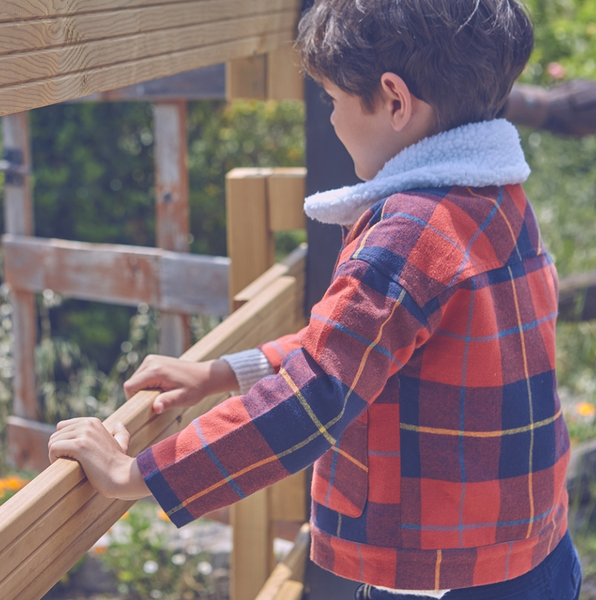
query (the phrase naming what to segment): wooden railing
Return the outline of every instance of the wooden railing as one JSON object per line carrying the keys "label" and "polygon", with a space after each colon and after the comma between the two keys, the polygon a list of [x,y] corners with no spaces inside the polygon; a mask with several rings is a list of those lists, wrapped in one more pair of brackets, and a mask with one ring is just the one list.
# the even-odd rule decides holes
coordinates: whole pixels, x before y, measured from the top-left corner
{"label": "wooden railing", "polygon": [[[0,508],[0,597],[4,600],[38,600],[89,549],[130,506],[130,502],[107,499],[97,494],[87,481],[78,463],[61,459],[52,465]],[[212,359],[226,353],[253,347],[270,339],[296,330],[302,315],[296,315],[296,307],[303,290],[294,276],[281,275],[275,277],[238,310],[182,356],[182,360],[197,361]],[[194,408],[171,410],[162,415],[155,415],[150,408],[157,392],[140,392],[105,421],[107,429],[122,421],[132,434],[130,453],[134,455],[150,445],[179,430],[224,399],[222,395],[207,398]],[[266,492],[273,505],[272,516],[286,517],[297,497],[291,493],[292,502],[287,502],[287,496],[282,489],[281,493]],[[304,262],[302,249],[285,265],[273,267],[277,272],[296,273],[303,269]],[[303,507],[299,514],[291,515],[305,520]],[[295,486],[291,478],[282,484]]]}

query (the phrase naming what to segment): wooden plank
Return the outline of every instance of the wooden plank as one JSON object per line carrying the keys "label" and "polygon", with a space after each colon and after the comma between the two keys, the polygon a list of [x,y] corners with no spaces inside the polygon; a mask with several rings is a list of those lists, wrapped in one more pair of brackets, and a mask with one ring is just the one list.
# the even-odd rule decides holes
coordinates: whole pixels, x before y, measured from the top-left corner
{"label": "wooden plank", "polygon": [[88,12],[112,10],[141,7],[146,7],[158,4],[168,4],[173,5],[182,3],[190,0],[52,0],[52,2],[40,2],[36,0],[0,0],[0,21],[8,21],[55,17],[77,14]]}
{"label": "wooden plank", "polygon": [[[89,486],[80,467],[74,461],[58,460],[14,497],[0,507],[0,596],[5,600],[37,598],[55,582],[71,564],[103,534],[124,511],[129,503],[118,505],[97,495]],[[248,329],[255,330],[251,343],[270,318],[279,304],[287,306],[286,319],[291,321],[295,288],[295,279],[283,276],[239,310],[182,356],[182,360],[207,360],[236,349],[239,337],[245,337]],[[117,422],[123,422],[132,435],[130,453],[134,455],[152,443],[182,428],[194,418],[204,413],[227,396],[223,395],[208,398],[196,406],[189,409],[171,410],[162,415],[154,415],[151,406],[157,392],[140,392],[105,421],[106,426],[110,431]]]}
{"label": "wooden plank", "polygon": [[[150,10],[152,6],[165,5],[172,11],[184,12],[192,9],[194,5],[208,5],[208,0],[55,0],[43,2],[36,0],[0,0],[0,22],[35,20],[40,19],[54,19],[67,16],[74,17],[90,13],[104,13],[112,11],[122,14],[135,9]],[[253,0],[249,3],[253,13],[261,12],[269,6],[268,0]],[[205,9],[212,12],[212,21],[218,17],[225,18],[225,7]],[[299,11],[300,4],[299,0],[283,0],[285,6],[292,5]],[[233,0],[221,0],[220,4],[231,4]]]}
{"label": "wooden plank", "polygon": [[274,263],[274,237],[268,226],[268,214],[266,181],[271,172],[271,169],[260,169],[247,168],[231,170],[226,177],[226,196],[228,247],[228,255],[231,259],[230,274],[230,297],[233,311],[233,296],[267,270]]}
{"label": "wooden plank", "polygon": [[168,30],[179,30],[196,25],[209,23],[213,25],[240,18],[272,14],[284,11],[297,12],[296,2],[292,0],[260,0],[248,3],[241,0],[197,0],[183,4],[148,6],[130,9],[96,11],[89,13],[75,13],[69,16],[50,19],[38,19],[0,24],[0,55],[13,54],[24,54],[39,50],[45,50],[73,46],[85,46],[91,42],[108,39],[116,39]]}
{"label": "wooden plank", "polygon": [[267,98],[275,100],[304,100],[304,80],[300,65],[300,59],[292,44],[286,44],[267,54]]}
{"label": "wooden plank", "polygon": [[245,57],[228,62],[226,66],[226,98],[229,102],[235,99],[258,99],[263,100],[267,98],[267,63],[265,55],[257,55],[259,56]]}
{"label": "wooden plank", "polygon": [[0,89],[0,116],[56,103],[169,75],[218,63],[253,54],[266,52],[292,40],[292,30],[271,32],[231,41],[143,59],[57,77],[3,88]]}
{"label": "wooden plank", "polygon": [[[186,101],[156,103],[154,110],[156,189],[156,228],[157,246],[163,249],[187,253],[189,249],[189,211],[187,155]],[[190,323],[186,315],[161,310],[160,315],[160,354],[179,357],[190,345]]]}
{"label": "wooden plank", "polygon": [[274,520],[297,521],[302,523],[308,519],[307,508],[306,473],[301,471],[279,482],[269,489],[270,497],[270,519]]}
{"label": "wooden plank", "polygon": [[304,271],[307,248],[307,244],[302,244],[282,261],[273,265],[264,273],[243,289],[234,297],[234,301],[241,304],[249,301],[279,277],[288,275],[295,277],[299,277]]}
{"label": "wooden plank", "polygon": [[11,461],[16,469],[41,472],[50,465],[48,457],[48,444],[50,436],[55,430],[54,426],[10,415],[7,419],[7,430],[8,450]]}
{"label": "wooden plank", "polygon": [[267,181],[268,191],[269,228],[273,231],[293,230],[306,228],[306,218],[304,208],[306,168],[278,168],[273,170]]}
{"label": "wooden plank", "polygon": [[[295,20],[294,11],[283,11],[269,14],[237,18],[220,22],[210,22],[190,26],[184,23],[184,15],[179,15],[181,26],[176,29],[166,29],[122,37],[103,39],[82,44],[70,45],[44,50],[4,54],[0,47],[0,87],[21,84],[32,81],[49,79],[81,71],[87,71],[120,63],[129,63],[143,59],[235,40],[265,33],[291,29]],[[14,25],[4,26],[20,40],[20,33],[12,31]],[[7,49],[14,41],[7,38],[4,42]],[[0,25],[0,35],[3,35],[2,28]]]}
{"label": "wooden plank", "polygon": [[204,312],[224,317],[228,311],[228,289],[227,282],[229,263],[227,258],[176,253],[154,248],[89,243],[6,235],[3,239],[6,281],[14,290],[38,293],[48,288],[69,297],[135,306],[142,302],[172,312],[190,314]]}
{"label": "wooden plank", "polygon": [[306,565],[308,557],[310,545],[310,531],[309,524],[305,523],[301,528],[292,549],[285,559],[277,565],[254,600],[300,600],[304,588],[303,583]]}
{"label": "wooden plank", "polygon": [[231,522],[233,534],[233,548],[230,577],[230,600],[253,600],[263,586],[274,567],[272,522],[269,518],[270,506],[268,489],[263,489],[231,506]]}
{"label": "wooden plank", "polygon": [[[37,312],[34,294],[22,290],[13,294],[11,298],[12,312],[12,331],[13,335],[12,348],[14,364],[14,375],[12,383],[13,393],[13,413],[19,417],[36,420],[40,417],[36,391],[35,368],[35,347],[37,339]],[[4,210],[6,232],[19,235],[32,235],[34,227],[34,216],[30,177],[26,175],[9,174],[5,175]],[[18,113],[2,119],[3,141],[3,157],[8,161],[31,169],[31,156],[27,113]]]}

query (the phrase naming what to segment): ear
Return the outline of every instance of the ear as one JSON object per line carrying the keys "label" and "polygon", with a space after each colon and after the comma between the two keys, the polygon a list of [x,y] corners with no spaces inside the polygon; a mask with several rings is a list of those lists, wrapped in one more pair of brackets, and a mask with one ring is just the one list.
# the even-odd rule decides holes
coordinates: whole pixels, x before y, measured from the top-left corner
{"label": "ear", "polygon": [[403,130],[411,119],[412,113],[413,97],[403,79],[394,73],[390,72],[386,72],[381,77],[381,84],[382,92],[385,108],[389,111],[392,126],[395,131],[399,131]]}

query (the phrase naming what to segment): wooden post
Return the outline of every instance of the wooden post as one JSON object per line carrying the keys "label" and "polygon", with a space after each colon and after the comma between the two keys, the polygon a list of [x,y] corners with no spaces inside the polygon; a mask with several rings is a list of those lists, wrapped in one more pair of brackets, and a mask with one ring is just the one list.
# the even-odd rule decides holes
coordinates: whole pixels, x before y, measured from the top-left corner
{"label": "wooden post", "polygon": [[[186,118],[186,101],[156,102],[154,109],[156,190],[156,227],[157,247],[178,252],[189,252],[189,210],[188,187]],[[190,345],[190,330],[188,316],[160,311],[160,353],[171,356],[180,356]]]}
{"label": "wooden post", "polygon": [[292,44],[285,44],[266,54],[233,60],[226,64],[226,100],[242,99],[275,100],[304,100],[304,81],[299,64],[299,57],[293,48]]}
{"label": "wooden post", "polygon": [[231,260],[230,271],[230,292],[231,310],[235,310],[234,296],[270,267],[274,261],[274,236],[268,225],[267,177],[272,173],[270,169],[239,168],[228,173],[226,179],[226,194],[228,254]]}
{"label": "wooden post", "polygon": [[267,58],[266,79],[267,77],[267,98],[275,100],[304,100],[304,81],[300,66],[300,60],[298,55],[294,49],[292,44],[286,44],[268,53]]}
{"label": "wooden post", "polygon": [[243,58],[230,61],[226,64],[226,100],[243,99],[258,99],[263,100],[267,98],[267,62],[265,54]]}
{"label": "wooden post", "polygon": [[[11,299],[12,313],[14,375],[13,380],[13,413],[18,417],[34,420],[39,420],[39,410],[36,393],[35,370],[35,348],[37,337],[37,324],[35,298],[33,293],[13,290]],[[19,235],[33,235],[34,225],[32,195],[29,175],[8,172],[5,179],[5,214],[6,232]],[[28,114],[25,112],[3,117],[3,157],[11,163],[31,168],[31,158],[28,127]]]}
{"label": "wooden post", "polygon": [[265,583],[274,567],[272,524],[269,514],[270,510],[269,489],[263,489],[231,506],[231,524],[233,528],[233,548],[231,569],[230,600],[254,600]]}

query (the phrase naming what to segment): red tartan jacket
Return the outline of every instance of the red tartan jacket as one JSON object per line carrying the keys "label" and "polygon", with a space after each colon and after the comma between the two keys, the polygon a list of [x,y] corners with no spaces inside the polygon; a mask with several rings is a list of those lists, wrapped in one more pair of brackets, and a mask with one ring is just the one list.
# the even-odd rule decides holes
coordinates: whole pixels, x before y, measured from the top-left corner
{"label": "red tartan jacket", "polygon": [[535,217],[520,185],[502,187],[425,189],[395,194],[371,207],[346,235],[333,280],[323,300],[313,308],[309,325],[297,335],[285,337],[261,348],[278,373],[259,382],[246,395],[233,397],[192,423],[188,428],[140,454],[137,461],[147,484],[173,522],[180,526],[214,509],[230,504],[314,462],[311,556],[316,563],[344,577],[396,589],[452,589],[492,583],[519,576],[540,563],[557,544],[567,528],[566,470],[570,444],[556,391],[555,365],[556,271],[544,250]]}

